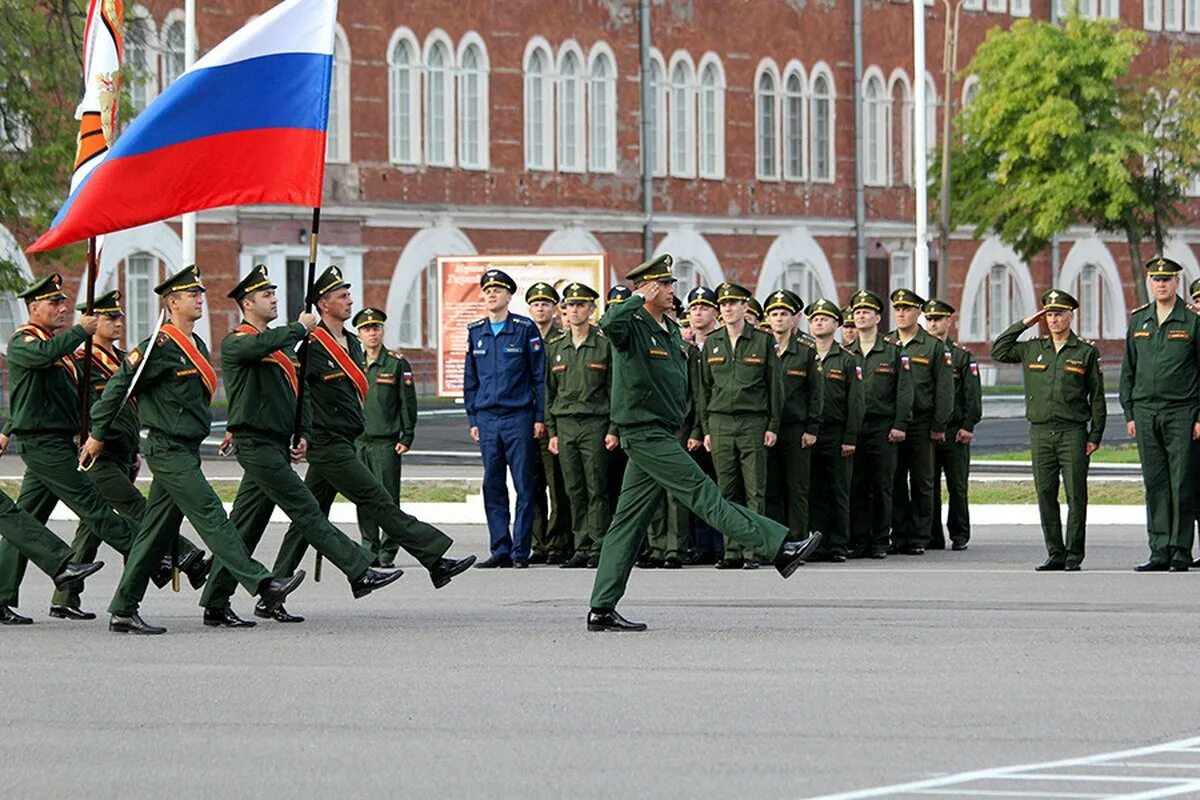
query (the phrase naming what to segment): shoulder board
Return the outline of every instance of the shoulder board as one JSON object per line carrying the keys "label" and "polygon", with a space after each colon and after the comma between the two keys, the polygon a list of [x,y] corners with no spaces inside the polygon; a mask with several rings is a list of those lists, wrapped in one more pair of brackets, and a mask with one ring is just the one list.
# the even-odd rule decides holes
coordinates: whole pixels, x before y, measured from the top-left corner
{"label": "shoulder board", "polygon": [[471,329],[483,326],[488,322],[487,318],[481,318],[468,324],[468,329]]}
{"label": "shoulder board", "polygon": [[555,332],[557,333],[552,333],[550,337],[545,340],[546,345],[553,344],[566,338],[565,332]]}
{"label": "shoulder board", "polygon": [[532,320],[526,317],[519,315],[513,314],[509,316],[513,323],[528,326],[534,325],[533,324]]}
{"label": "shoulder board", "polygon": [[900,346],[899,339],[893,338],[891,334],[883,336],[883,341],[896,346]]}
{"label": "shoulder board", "polygon": [[168,335],[164,333],[159,333],[156,340],[155,345],[157,347],[163,346],[172,341]]}
{"label": "shoulder board", "polygon": [[1130,313],[1132,315],[1144,310],[1150,307],[1151,303],[1147,303],[1133,309]]}
{"label": "shoulder board", "polygon": [[399,360],[405,360],[405,356],[401,351],[397,350],[388,350],[389,354],[395,358]]}
{"label": "shoulder board", "polygon": [[591,331],[601,338],[607,338],[607,336],[603,329],[595,325],[591,325]]}

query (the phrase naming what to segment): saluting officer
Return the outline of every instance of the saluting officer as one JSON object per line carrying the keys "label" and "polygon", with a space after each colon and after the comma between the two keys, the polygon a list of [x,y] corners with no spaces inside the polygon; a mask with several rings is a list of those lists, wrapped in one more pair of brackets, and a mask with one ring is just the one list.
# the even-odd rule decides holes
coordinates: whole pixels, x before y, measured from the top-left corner
{"label": "saluting officer", "polygon": [[817,463],[812,472],[810,495],[810,527],[824,534],[821,545],[813,559],[844,563],[850,551],[849,516],[851,469],[865,410],[861,368],[852,352],[833,340],[843,314],[834,301],[819,298],[805,309],[816,354],[816,368],[823,383],[821,431],[812,450],[812,459]]}
{"label": "saluting officer", "polygon": [[[500,270],[490,269],[481,276],[480,283],[487,316],[469,324],[463,393],[473,440],[479,442],[484,464],[483,496],[490,537],[491,556],[477,565],[481,568],[528,567],[535,507],[535,474],[538,446],[536,440],[545,436],[544,411],[545,364],[543,340],[531,319],[508,312],[508,306],[517,287],[512,278]],[[505,470],[510,469],[517,494],[515,514],[511,532]]]}
{"label": "saluting officer", "polygon": [[794,292],[784,289],[769,295],[765,308],[775,341],[779,370],[783,384],[783,402],[778,440],[768,454],[768,481],[766,493],[766,506],[771,517],[788,525],[792,540],[804,538],[809,532],[809,502],[812,449],[819,437],[822,425],[823,381],[817,371],[817,353],[811,340],[796,328],[804,303]]}
{"label": "saluting officer", "polygon": [[949,334],[954,307],[940,300],[932,299],[922,309],[927,322],[929,333],[944,342],[951,354],[951,366],[954,385],[954,402],[944,441],[937,443],[935,450],[935,468],[929,549],[945,549],[945,536],[941,516],[941,474],[945,474],[949,499],[947,525],[952,549],[956,551],[966,550],[970,535],[970,523],[968,498],[970,450],[974,427],[982,417],[982,396],[978,365],[975,356],[952,339]]}
{"label": "saluting officer", "polygon": [[893,496],[898,444],[905,441],[912,418],[913,392],[909,357],[898,343],[882,335],[878,327],[882,315],[883,301],[879,296],[867,290],[860,290],[851,297],[857,335],[852,349],[862,370],[865,415],[854,457],[851,490],[851,557],[886,558],[893,519]]}
{"label": "saluting officer", "polygon": [[934,483],[934,445],[945,441],[945,429],[953,409],[954,390],[951,369],[951,354],[943,342],[925,331],[919,321],[924,300],[913,292],[904,288],[893,291],[890,297],[897,326],[887,337],[899,344],[909,360],[913,393],[913,412],[905,439],[898,444],[897,465],[893,503],[892,552],[913,555],[924,555],[932,523]]}
{"label": "saluting officer", "polygon": [[611,517],[607,485],[608,453],[620,445],[616,429],[610,419],[611,359],[609,342],[600,328],[591,322],[599,295],[594,289],[578,282],[566,286],[563,298],[568,310],[569,330],[547,345],[546,416],[549,450],[561,465],[574,535],[574,555],[562,567],[584,567],[591,557],[598,561],[601,541]]}
{"label": "saluting officer", "polygon": [[[384,328],[388,316],[381,309],[368,307],[358,312],[351,320],[364,348],[368,391],[363,407],[364,431],[357,444],[357,451],[361,460],[382,484],[396,504],[400,502],[403,455],[411,449],[414,440],[417,417],[417,399],[412,367],[402,353],[388,350],[383,344]],[[400,547],[399,543],[386,537],[381,541],[378,525],[368,515],[358,514],[358,522],[362,541],[372,550],[377,566],[391,567]]]}
{"label": "saluting officer", "polygon": [[[752,327],[746,316],[750,295],[746,288],[725,281],[717,290],[723,326],[705,339],[702,351],[700,408],[705,434],[705,446],[712,454],[718,484],[727,500],[744,503],[754,513],[765,514],[767,448],[776,445],[782,411],[783,387],[774,341],[769,335]],[[726,537],[724,559],[716,565],[722,569],[757,569],[759,558],[771,555],[743,549]]]}
{"label": "saluting officer", "polygon": [[[530,563],[560,564],[572,549],[571,512],[560,459],[549,450],[549,434],[538,439],[539,456],[535,471],[535,506]],[[545,347],[563,335],[567,327],[562,321],[565,317],[566,309],[556,288],[548,282],[538,282],[530,286],[525,295],[530,317],[536,326]]]}
{"label": "saluting officer", "polygon": [[1138,571],[1187,571],[1191,562],[1196,446],[1195,441],[1200,438],[1200,319],[1178,295],[1181,265],[1160,255],[1146,263],[1154,302],[1133,311],[1126,338],[1120,383],[1120,399],[1129,436],[1137,439],[1146,496],[1150,559],[1134,568]]}
{"label": "saluting officer", "polygon": [[[1048,558],[1036,571],[1079,571],[1085,552],[1089,458],[1100,446],[1106,422],[1106,406],[1099,352],[1094,345],[1079,338],[1069,329],[1079,302],[1065,291],[1053,289],[1041,295],[1041,311],[1007,328],[992,344],[992,357],[999,362],[1023,364],[1027,418],[1029,422],[1033,473]],[[1061,475],[1068,505],[1067,531],[1065,543],[1057,495]],[[1044,318],[1050,335],[1018,342],[1020,334]]]}

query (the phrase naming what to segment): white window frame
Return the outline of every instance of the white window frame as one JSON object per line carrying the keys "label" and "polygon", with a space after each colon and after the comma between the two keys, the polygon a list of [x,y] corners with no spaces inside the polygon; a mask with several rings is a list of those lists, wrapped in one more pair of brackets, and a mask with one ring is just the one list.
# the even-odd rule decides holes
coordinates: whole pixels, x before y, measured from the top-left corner
{"label": "white window frame", "polygon": [[[725,73],[719,56],[709,51],[701,59],[698,66],[699,85],[697,118],[698,140],[698,173],[701,178],[719,180],[725,178]],[[709,74],[714,78],[712,85],[704,83]],[[712,121],[707,120],[710,103],[712,111]],[[711,163],[708,157],[711,153]]]}
{"label": "white window frame", "polygon": [[[161,90],[166,90],[186,69],[186,36],[184,15],[181,10],[175,9],[168,13],[160,30],[161,66]],[[171,37],[175,31],[179,37],[178,42],[172,43]]]}
{"label": "white window frame", "polygon": [[1014,17],[1029,17],[1031,13],[1030,4],[1030,0],[1010,0],[1010,14]]}
{"label": "white window frame", "polygon": [[[898,67],[889,77],[886,91],[887,135],[887,162],[886,173],[888,177],[887,185],[892,185],[895,177],[896,161],[894,150],[896,102],[896,90],[898,85],[901,90],[899,121],[901,127],[900,134],[900,185],[911,186],[915,163],[913,156],[914,118],[913,111],[914,105],[912,88],[907,73]],[[866,125],[864,108],[864,130]]]}
{"label": "white window frame", "polygon": [[[836,179],[836,104],[837,94],[832,72],[824,62],[819,62],[813,67],[810,77],[809,103],[811,116],[808,128],[810,135],[810,168],[808,173],[812,182],[823,183],[833,183]],[[828,149],[828,175],[821,175],[817,167],[817,153],[818,129],[824,127],[823,136],[827,141]],[[824,100],[828,100],[828,119],[823,127],[818,124],[818,103]],[[817,82],[823,78],[828,89],[828,97],[817,94]]]}
{"label": "white window frame", "polygon": [[1094,264],[1084,264],[1080,270],[1074,289],[1080,305],[1075,317],[1074,324],[1077,335],[1087,339],[1099,339],[1101,335],[1100,327],[1102,306],[1104,299],[1104,276],[1099,267]]}
{"label": "white window frame", "polygon": [[[423,72],[423,102],[422,107],[423,125],[424,161],[426,165],[437,167],[454,167],[456,152],[455,50],[449,36],[441,29],[434,29],[426,38],[422,54]],[[441,78],[443,95],[438,108],[433,107],[436,101],[432,89],[439,73],[443,73]],[[434,111],[440,111],[442,127],[441,133],[442,137],[440,152],[434,148],[437,144],[435,126],[437,119]],[[443,53],[444,63],[440,69],[434,70],[432,56],[436,49]]]}
{"label": "white window frame", "polygon": [[[386,57],[388,66],[389,96],[388,130],[389,134],[389,157],[392,164],[415,165],[420,163],[422,154],[421,81],[421,47],[414,33],[404,26],[395,31],[388,46]],[[407,152],[400,147],[400,136],[403,123],[399,115],[401,102],[406,104],[408,145]],[[402,46],[406,48],[409,60],[408,65],[401,65],[396,58],[397,51]],[[402,71],[408,84],[408,96],[406,102],[399,96]]]}
{"label": "white window frame", "polygon": [[971,103],[979,91],[980,79],[976,74],[970,74],[964,80],[961,101],[961,109],[965,110]]}
{"label": "white window frame", "polygon": [[1200,32],[1200,0],[1185,0],[1184,6],[1185,10],[1184,14],[1185,18],[1185,22],[1184,27],[1187,32]]}
{"label": "white window frame", "polygon": [[986,0],[986,10],[990,13],[1007,13],[1007,0]]}
{"label": "white window frame", "polygon": [[[138,116],[153,100],[159,92],[159,74],[158,31],[153,17],[142,5],[135,5],[128,13],[124,46],[125,54],[125,64],[131,68],[135,66],[133,52],[141,51],[145,62],[143,80],[136,88],[142,91],[142,100],[139,106],[134,85],[130,85],[130,94],[133,105],[131,118]],[[140,43],[129,29],[131,20],[136,25],[143,26],[140,36]]]}
{"label": "white window frame", "polygon": [[651,76],[652,107],[651,134],[654,140],[654,152],[655,160],[652,166],[652,176],[664,178],[667,174],[668,121],[667,102],[667,77],[666,64],[661,54],[653,48],[651,54]]}
{"label": "white window frame", "polygon": [[[890,125],[890,98],[887,93],[887,86],[882,73],[877,67],[871,67],[863,80],[861,101],[863,108],[864,136],[864,184],[870,186],[889,186],[889,166],[891,162]],[[876,97],[870,98],[872,86],[876,91]]]}
{"label": "white window frame", "polygon": [[[772,59],[764,59],[759,65],[754,79],[755,157],[756,178],[760,181],[779,181],[782,174],[781,149],[780,101],[782,88],[778,67]],[[766,101],[762,84],[765,78],[771,82],[771,98]],[[772,159],[771,169],[765,169],[764,156],[768,156]],[[764,122],[763,113],[767,109],[771,114],[771,119]],[[770,136],[770,142],[766,141],[766,136]]]}
{"label": "white window frame", "polygon": [[[158,308],[159,300],[153,289],[162,281],[161,260],[155,255],[148,252],[139,252],[127,256],[124,263],[124,273],[126,325],[125,339],[130,350],[143,340],[149,337]],[[148,267],[148,274],[134,276],[135,259],[140,272],[143,265]],[[133,289],[135,279],[140,283],[145,282],[138,290]],[[145,291],[139,297],[138,291]]]}
{"label": "white window frame", "polygon": [[[617,164],[616,113],[618,78],[615,55],[605,42],[597,42],[589,52],[587,68],[587,109],[588,169],[595,173],[615,173]],[[607,72],[601,80],[596,77],[594,72],[602,64]]]}
{"label": "white window frame", "polygon": [[673,177],[688,179],[696,177],[697,143],[696,127],[697,101],[696,70],[690,55],[685,51],[679,50],[672,55],[667,72],[669,133],[668,140],[668,162],[669,174]]}
{"label": "white window frame", "polygon": [[1120,20],[1120,4],[1119,0],[1099,0],[1098,6],[1097,17],[1104,19]]}
{"label": "white window frame", "polygon": [[910,290],[914,289],[913,252],[908,250],[897,250],[889,253],[889,297],[892,291],[903,288]]}
{"label": "white window frame", "polygon": [[1163,26],[1163,0],[1143,0],[1143,9],[1144,19],[1143,23],[1144,29],[1155,31],[1162,30]]}
{"label": "white window frame", "polygon": [[326,149],[326,161],[330,163],[347,163],[350,159],[351,145],[350,98],[350,76],[352,57],[347,38],[341,26],[337,25],[335,29],[335,41],[333,67],[331,78],[331,94]]}
{"label": "white window frame", "polygon": [[963,10],[970,11],[981,11],[984,7],[984,0],[963,0]]}
{"label": "white window frame", "polygon": [[[784,180],[796,182],[808,180],[809,121],[808,100],[808,80],[802,64],[793,60],[786,65],[780,87],[781,147],[781,166]],[[797,155],[798,169],[794,169],[791,156],[792,152],[793,138],[797,139],[798,151]],[[799,131],[793,131],[792,106],[794,102],[797,106],[796,120],[800,127]],[[789,85],[794,81],[797,88],[795,94]]]}
{"label": "white window frame", "polygon": [[[477,32],[470,31],[461,38],[456,59],[457,66],[456,75],[458,106],[458,162],[460,167],[467,170],[487,170],[489,166],[489,126],[490,92],[489,85],[490,63],[486,44]],[[473,50],[478,61],[474,70],[468,70],[466,63],[467,54]],[[468,96],[469,81],[473,78],[477,81],[474,104]],[[472,133],[476,140],[477,152],[470,154],[468,144]],[[473,117],[476,127],[474,131],[468,129]]]}
{"label": "white window frame", "polygon": [[[523,62],[525,161],[526,171],[552,171],[555,162],[554,105],[555,68],[553,55],[548,42],[543,37],[535,37],[527,44]],[[540,56],[542,62],[540,74],[535,75],[531,70],[535,55]],[[541,159],[534,149],[535,133],[540,134],[542,145]]]}
{"label": "white window frame", "polygon": [[[926,72],[925,81],[925,116],[926,138],[926,169],[928,170],[937,151],[939,129],[938,124],[938,110],[940,102],[936,84],[932,76]],[[915,153],[914,155],[913,166],[915,175]]]}
{"label": "white window frame", "polygon": [[1171,32],[1178,32],[1183,30],[1184,24],[1184,4],[1183,0],[1163,0],[1163,30]]}
{"label": "white window frame", "polygon": [[[557,170],[563,173],[582,173],[586,171],[585,86],[587,79],[587,61],[575,40],[569,40],[560,47],[557,61],[556,100],[555,120],[556,124]],[[572,80],[568,81],[565,70],[569,58],[574,61],[576,72]],[[569,96],[573,104],[569,109],[564,100]],[[568,112],[574,131],[567,128]],[[568,154],[573,151],[574,159],[568,159]]]}

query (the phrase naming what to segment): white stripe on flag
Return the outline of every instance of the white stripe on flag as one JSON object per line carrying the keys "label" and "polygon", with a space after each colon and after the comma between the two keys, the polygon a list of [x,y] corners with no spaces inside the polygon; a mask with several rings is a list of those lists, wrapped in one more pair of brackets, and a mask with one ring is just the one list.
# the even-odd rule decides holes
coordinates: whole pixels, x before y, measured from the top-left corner
{"label": "white stripe on flag", "polygon": [[248,23],[196,62],[189,72],[264,56],[285,53],[315,53],[332,55],[337,7],[337,0],[287,0]]}

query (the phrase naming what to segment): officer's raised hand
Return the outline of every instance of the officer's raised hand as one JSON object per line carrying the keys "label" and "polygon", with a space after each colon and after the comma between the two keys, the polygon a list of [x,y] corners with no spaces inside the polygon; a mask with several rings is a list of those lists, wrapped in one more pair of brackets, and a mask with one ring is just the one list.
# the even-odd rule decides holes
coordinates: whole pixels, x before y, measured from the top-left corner
{"label": "officer's raised hand", "polygon": [[1034,314],[1024,319],[1023,323],[1027,328],[1037,323],[1044,318],[1048,311],[1046,308],[1042,308]]}
{"label": "officer's raised hand", "polygon": [[310,333],[314,330],[318,323],[318,319],[314,314],[307,312],[302,312],[297,319],[306,329]]}
{"label": "officer's raised hand", "polygon": [[99,317],[96,315],[83,314],[79,319],[78,323],[85,331],[89,335],[94,335],[98,326]]}

